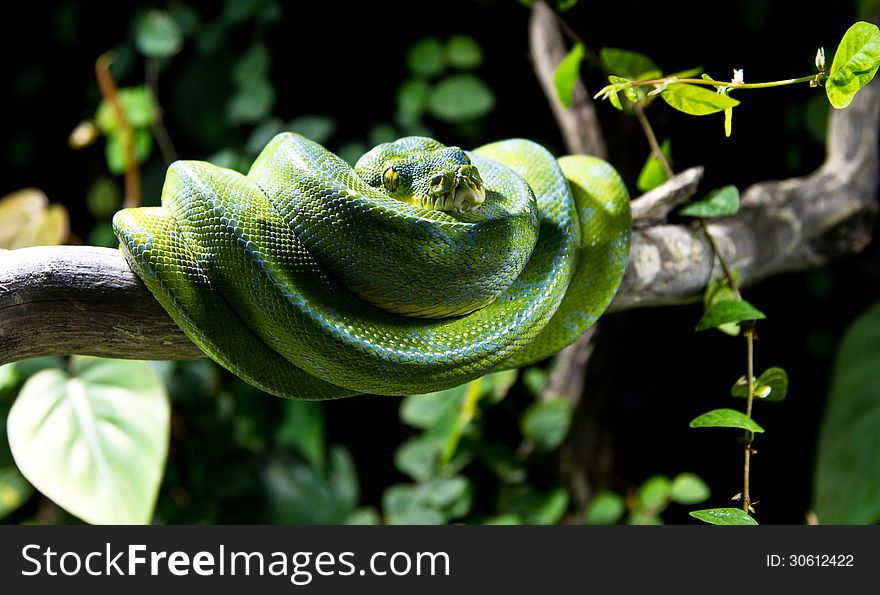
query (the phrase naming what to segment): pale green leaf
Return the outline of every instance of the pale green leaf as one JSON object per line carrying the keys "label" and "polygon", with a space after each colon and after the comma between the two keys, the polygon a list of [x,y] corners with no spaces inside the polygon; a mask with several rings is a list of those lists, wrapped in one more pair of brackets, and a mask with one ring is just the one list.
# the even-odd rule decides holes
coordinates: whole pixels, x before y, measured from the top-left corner
{"label": "pale green leaf", "polygon": [[451,75],[439,81],[429,93],[429,110],[432,115],[447,122],[462,122],[475,120],[489,113],[495,105],[495,98],[490,88],[479,78],[472,74],[464,73]]}
{"label": "pale green leaf", "polygon": [[[646,192],[663,184],[669,179],[665,169],[660,160],[652,153],[648,157],[639,174],[636,184],[639,191]],[[671,141],[667,139],[662,142],[660,149],[667,161],[671,163]]]}
{"label": "pale green leaf", "polygon": [[396,119],[399,124],[408,126],[418,122],[425,110],[428,104],[429,94],[429,84],[420,78],[410,78],[398,87],[396,98],[397,104]]}
{"label": "pale green leaf", "polygon": [[420,525],[440,525],[446,523],[446,517],[435,507],[425,500],[424,495],[418,491],[417,486],[401,484],[395,484],[385,490],[382,497],[382,506],[387,524]]}
{"label": "pale green leaf", "polygon": [[670,495],[671,485],[669,478],[663,475],[655,475],[648,478],[639,488],[637,494],[639,503],[641,508],[647,510],[656,511],[663,508],[667,503]]}
{"label": "pale green leaf", "polygon": [[680,214],[693,217],[716,217],[729,216],[737,213],[740,205],[740,193],[736,186],[732,185],[727,185],[711,191],[702,199],[688,205],[680,210]]}
{"label": "pale green leaf", "polygon": [[171,14],[158,10],[151,10],[135,20],[134,28],[135,44],[142,53],[151,58],[166,58],[174,55],[181,50],[183,42],[183,36],[176,20]]}
{"label": "pale green leaf", "polygon": [[588,504],[585,515],[585,519],[588,524],[599,525],[609,525],[618,523],[621,519],[625,511],[625,506],[623,498],[619,495],[613,492],[607,491],[603,491],[596,494]]}
{"label": "pale green leaf", "polygon": [[141,524],[150,523],[164,467],[168,444],[170,409],[164,385],[150,366],[143,362],[114,360],[74,356],[71,361],[72,375],[56,369],[44,370],[30,377],[21,390],[8,416],[7,431],[11,450],[19,469],[34,486],[64,509],[90,523],[107,524]]}
{"label": "pale green leaf", "polygon": [[450,66],[460,69],[472,69],[478,67],[481,63],[483,59],[483,53],[477,41],[472,37],[465,35],[453,35],[448,40],[445,48],[446,54],[446,61]]}
{"label": "pale green leaf", "polygon": [[761,433],[765,430],[753,420],[742,412],[731,409],[724,408],[713,410],[699,416],[690,422],[690,428],[696,428],[719,427],[726,428],[738,428],[757,433]]}
{"label": "pale green leaf", "polygon": [[570,107],[576,82],[577,82],[581,63],[584,57],[584,47],[580,44],[576,44],[557,66],[554,75],[554,85],[559,99],[563,106],[567,108]]}
{"label": "pale green leaf", "polygon": [[707,509],[689,512],[689,515],[711,525],[759,525],[748,513],[740,509],[734,508],[716,508],[714,509]]}
{"label": "pale green leaf", "polygon": [[238,90],[228,101],[226,107],[226,117],[232,124],[254,123],[259,121],[271,113],[275,100],[275,90],[267,78],[255,76],[249,80],[247,84],[241,86]]}
{"label": "pale green leaf", "polygon": [[406,62],[411,72],[424,77],[432,77],[440,74],[444,71],[445,53],[443,44],[436,37],[424,37],[416,42],[407,50],[406,57]]}
{"label": "pale green leaf", "polygon": [[538,450],[551,450],[557,447],[567,435],[571,420],[571,405],[563,397],[550,400],[537,402],[528,407],[521,421],[521,428],[524,436],[532,441]]}
{"label": "pale green leaf", "polygon": [[[109,171],[115,174],[120,174],[126,171],[127,155],[121,133],[115,132],[108,134],[105,146],[105,157]],[[152,151],[153,145],[153,139],[149,129],[134,129],[133,136],[136,160],[140,163],[146,161]]]}
{"label": "pale green leaf", "polygon": [[695,474],[691,473],[680,473],[673,479],[669,493],[670,499],[674,502],[685,505],[690,505],[705,501],[710,497],[711,493],[709,488],[703,480]]}
{"label": "pale green leaf", "polygon": [[417,481],[425,481],[436,473],[438,460],[437,446],[422,436],[405,441],[395,452],[394,457],[395,468],[408,475]]}
{"label": "pale green leaf", "polygon": [[846,32],[837,49],[825,85],[827,97],[834,108],[841,109],[848,106],[857,92],[872,80],[880,65],[880,29],[874,24],[861,21],[851,26]]}
{"label": "pale green leaf", "polygon": [[[133,128],[149,128],[155,120],[156,108],[155,99],[147,87],[138,86],[118,89],[117,98],[127,123]],[[95,125],[105,134],[112,134],[118,132],[119,128],[118,119],[113,107],[106,101],[102,101],[99,105],[95,117]]]}
{"label": "pale green leaf", "polygon": [[693,115],[699,116],[713,114],[739,105],[740,102],[724,94],[720,94],[699,86],[679,83],[673,83],[666,86],[660,94],[663,99],[672,107],[680,111]]}

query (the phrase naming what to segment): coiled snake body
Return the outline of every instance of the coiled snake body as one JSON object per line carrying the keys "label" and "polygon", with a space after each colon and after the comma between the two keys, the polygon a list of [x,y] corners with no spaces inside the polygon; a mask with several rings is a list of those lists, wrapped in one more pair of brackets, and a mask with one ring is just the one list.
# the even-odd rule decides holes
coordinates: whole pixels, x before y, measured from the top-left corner
{"label": "coiled snake body", "polygon": [[210,357],[251,384],[282,397],[322,400],[360,393],[415,394],[456,386],[492,371],[525,365],[543,359],[571,343],[600,316],[620,285],[629,248],[631,221],[626,188],[610,164],[589,156],[568,156],[557,160],[538,144],[520,139],[502,141],[468,152],[416,136],[373,148],[353,168],[321,146],[299,135],[283,132],[266,146],[246,176],[204,162],[180,161],[169,167],[160,206],[121,210],[112,223],[129,264],[186,334]]}

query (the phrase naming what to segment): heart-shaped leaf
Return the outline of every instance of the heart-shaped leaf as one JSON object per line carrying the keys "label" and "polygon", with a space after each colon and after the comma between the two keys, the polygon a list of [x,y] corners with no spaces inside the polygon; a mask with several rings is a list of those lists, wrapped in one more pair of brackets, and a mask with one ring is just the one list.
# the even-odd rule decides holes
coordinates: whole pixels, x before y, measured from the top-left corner
{"label": "heart-shaped leaf", "polygon": [[22,474],[41,492],[71,513],[90,523],[99,524],[144,524],[150,522],[163,472],[168,446],[170,409],[165,387],[151,367],[143,362],[115,360],[76,356],[71,359],[71,374],[59,369],[47,369],[32,375],[23,386],[7,417],[7,434],[13,457]]}

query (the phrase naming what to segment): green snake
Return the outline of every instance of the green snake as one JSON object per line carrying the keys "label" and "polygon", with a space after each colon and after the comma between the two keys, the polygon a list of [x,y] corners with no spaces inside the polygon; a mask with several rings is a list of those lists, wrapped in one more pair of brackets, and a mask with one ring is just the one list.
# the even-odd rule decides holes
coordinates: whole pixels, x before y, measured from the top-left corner
{"label": "green snake", "polygon": [[326,399],[358,394],[420,394],[463,384],[490,372],[528,365],[558,352],[591,326],[607,307],[621,283],[629,250],[631,221],[628,193],[617,172],[603,160],[583,155],[554,158],[544,147],[524,139],[509,139],[467,151],[423,137],[408,137],[378,146],[362,156],[354,168],[320,145],[294,133],[281,133],[266,146],[246,175],[199,161],[177,161],[168,168],[160,206],[119,210],[112,224],[127,262],[186,335],[212,359],[254,386],[278,396],[301,399]]}

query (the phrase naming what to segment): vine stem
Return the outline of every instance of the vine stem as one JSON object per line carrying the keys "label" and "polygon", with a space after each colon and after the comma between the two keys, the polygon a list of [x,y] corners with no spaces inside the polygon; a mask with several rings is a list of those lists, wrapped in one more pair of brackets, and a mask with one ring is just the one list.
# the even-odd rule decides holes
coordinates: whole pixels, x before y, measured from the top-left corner
{"label": "vine stem", "polygon": [[159,101],[159,92],[158,88],[159,74],[159,64],[157,59],[149,58],[146,62],[146,83],[151,92],[156,103],[156,112],[151,128],[165,162],[169,164],[177,159],[177,153],[169,134],[164,124],[164,112]]}
{"label": "vine stem", "polygon": [[635,81],[629,81],[608,86],[598,92],[596,98],[606,90],[612,88],[619,90],[636,87],[672,84],[688,84],[708,86],[719,88],[728,88],[729,90],[769,88],[815,81],[818,85],[828,77],[823,71],[819,73],[802,77],[785,79],[774,81],[755,83],[736,83],[699,78],[680,78],[673,76]]}
{"label": "vine stem", "polygon": [[117,88],[110,70],[110,66],[112,62],[112,55],[108,52],[103,54],[96,60],[95,67],[96,78],[102,97],[110,105],[116,119],[124,149],[125,163],[124,183],[125,189],[124,208],[138,207],[141,203],[141,177],[134,142],[134,133],[125,115],[119,99]]}
{"label": "vine stem", "polygon": [[[636,103],[634,107],[635,114],[643,130],[651,148],[652,153],[658,160],[667,176],[671,178],[674,174],[671,165],[661,149],[649,120],[646,116],[644,106],[640,103]],[[755,332],[753,324],[749,325],[744,324],[743,332],[747,346],[747,374],[748,390],[746,410],[746,416],[751,418],[752,410],[755,394],[754,363],[754,342]],[[720,265],[728,285],[735,295],[737,300],[742,299],[736,278],[722,253],[716,239],[711,233],[705,218],[698,218],[702,230],[710,245],[712,250]],[[747,513],[752,512],[751,500],[749,495],[750,481],[750,463],[754,433],[747,431],[744,443],[743,489],[742,493],[743,511]]]}
{"label": "vine stem", "polygon": [[[638,103],[634,107],[635,114],[641,126],[650,146],[652,154],[660,163],[667,177],[673,177],[674,172],[668,160],[662,151],[652,127],[645,113],[644,104]],[[718,260],[728,285],[738,299],[742,299],[735,277],[723,256],[716,240],[709,230],[707,221],[703,218],[698,218],[703,232],[710,244],[712,251]]]}
{"label": "vine stem", "polygon": [[[747,371],[748,393],[746,409],[746,416],[751,418],[755,392],[754,369],[753,360],[754,326],[748,326],[743,330],[747,345]],[[747,513],[751,512],[751,502],[749,492],[750,466],[750,460],[752,452],[752,444],[754,437],[754,432],[747,431],[744,446],[744,471],[742,501],[743,501],[743,511]]]}

